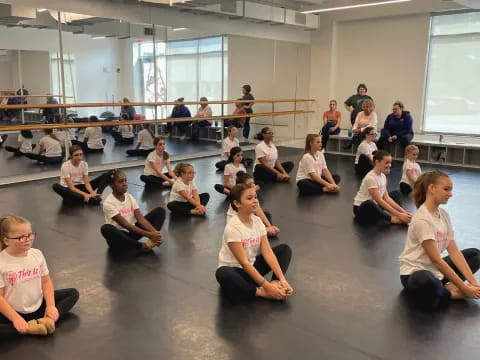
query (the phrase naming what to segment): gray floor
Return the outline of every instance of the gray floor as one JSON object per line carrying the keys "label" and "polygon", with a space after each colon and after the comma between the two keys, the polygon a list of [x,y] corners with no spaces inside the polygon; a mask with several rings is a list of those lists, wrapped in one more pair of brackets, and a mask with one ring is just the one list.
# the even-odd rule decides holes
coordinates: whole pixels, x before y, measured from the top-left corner
{"label": "gray floor", "polygon": [[[342,190],[338,195],[298,198],[295,183],[266,186],[261,190],[263,207],[271,212],[282,233],[272,244],[288,243],[295,253],[287,275],[296,293],[283,304],[259,300],[244,304],[234,304],[221,297],[214,276],[225,220],[225,198],[213,190],[213,184],[221,180],[221,174],[213,170],[214,157],[194,161],[199,189],[212,195],[206,218],[171,219],[169,215],[162,231],[167,241],[155,254],[122,260],[110,257],[99,231],[104,219],[100,207],[64,208],[50,187],[52,181],[40,181],[1,188],[0,213],[17,213],[30,219],[39,235],[36,246],[44,252],[57,288],[74,286],[79,289],[81,297],[71,316],[60,324],[54,337],[43,338],[23,337],[7,342],[0,342],[1,359],[243,359],[472,359],[478,356],[480,329],[480,307],[477,301],[460,301],[441,312],[427,313],[408,307],[401,292],[397,259],[404,246],[407,228],[399,226],[362,227],[354,223],[352,217],[352,201],[359,184],[353,173],[352,157],[326,156],[330,169],[343,177]],[[457,240],[461,248],[480,246],[478,236],[478,206],[480,195],[475,189],[480,179],[480,172],[446,169],[453,179],[454,195],[447,207],[455,227]],[[146,192],[138,179],[141,169],[131,169],[126,172],[130,181],[129,190],[139,201],[143,211],[166,205],[168,192]],[[298,162],[300,150],[280,148],[281,159]],[[389,181],[391,190],[398,185],[400,166],[396,164]],[[413,211],[412,203],[405,206]]]}

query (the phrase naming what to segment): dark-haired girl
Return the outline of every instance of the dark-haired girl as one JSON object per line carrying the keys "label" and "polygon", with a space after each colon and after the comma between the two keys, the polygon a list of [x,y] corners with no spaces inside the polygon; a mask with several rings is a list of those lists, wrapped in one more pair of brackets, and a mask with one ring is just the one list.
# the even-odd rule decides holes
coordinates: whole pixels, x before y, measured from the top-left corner
{"label": "dark-haired girl", "polygon": [[17,143],[17,147],[7,146],[6,145],[5,150],[14,153],[15,156],[21,156],[27,153],[31,153],[32,152],[35,145],[33,143],[32,145],[33,133],[29,130],[21,130],[19,136],[18,134]]}
{"label": "dark-haired girl", "polygon": [[[84,153],[88,153],[103,152],[106,141],[103,137],[102,132],[102,127],[92,127],[94,126],[85,128],[83,143],[76,140],[72,140],[72,144],[78,145],[82,147]],[[98,117],[93,115],[89,117],[89,122],[94,123],[98,122]]]}
{"label": "dark-haired girl", "polygon": [[[111,134],[117,144],[133,144],[134,140],[133,127],[132,125],[119,125],[117,130],[113,130],[112,129]],[[128,114],[123,112],[120,116],[120,121],[128,121]]]}
{"label": "dark-haired girl", "polygon": [[149,124],[142,124],[142,130],[138,132],[138,135],[136,149],[131,149],[126,151],[127,156],[138,156],[147,157],[151,153],[154,148],[154,140],[155,136],[151,129]]}
{"label": "dark-haired girl", "polygon": [[327,166],[324,155],[320,150],[322,147],[322,141],[320,135],[314,134],[308,134],[306,138],[305,149],[304,154],[301,159],[299,165],[296,180],[300,195],[307,195],[320,194],[324,192],[335,193],[341,189],[338,185],[340,181],[340,176],[336,175],[332,175]]}
{"label": "dark-haired girl", "polygon": [[[468,298],[480,299],[480,285],[473,274],[480,268],[480,251],[474,247],[460,251],[455,240],[453,228],[448,213],[439,206],[446,204],[451,196],[453,186],[450,177],[439,170],[422,174],[415,183],[413,193],[414,202],[418,210],[414,215],[409,226],[405,248],[400,257],[400,278],[408,297],[419,306],[429,309],[436,308],[446,304],[451,300]],[[447,249],[449,256],[442,258],[442,254]]]}
{"label": "dark-haired girl", "polygon": [[396,191],[389,193],[387,191],[387,180],[386,176],[390,173],[392,158],[389,153],[383,150],[379,150],[373,155],[374,167],[363,179],[360,188],[355,197],[353,207],[355,218],[360,224],[373,224],[382,220],[396,224],[407,224],[410,222],[412,215],[400,206],[400,193]]}
{"label": "dark-haired girl", "polygon": [[77,145],[73,145],[70,149],[70,158],[62,164],[60,175],[60,183],[56,183],[52,185],[53,190],[62,197],[66,205],[78,205],[82,204],[97,205],[101,204],[101,195],[107,184],[107,179],[108,173],[103,174],[90,181],[88,174],[88,164],[83,159],[83,151],[81,147]]}
{"label": "dark-haired girl", "polygon": [[[169,153],[165,151],[165,142],[163,138],[159,137],[155,138],[153,143],[155,150],[150,153],[145,161],[144,174],[139,177],[145,184],[160,188],[165,187],[171,187],[177,178],[171,167]],[[166,166],[167,172],[162,172]]]}
{"label": "dark-haired girl", "polygon": [[289,161],[281,163],[278,160],[278,151],[276,147],[273,143],[274,134],[271,128],[265,127],[261,131],[256,138],[262,141],[255,147],[255,156],[256,158],[254,168],[254,174],[255,182],[272,183],[279,181],[285,182],[290,179],[289,173],[293,170],[294,165],[293,162]]}
{"label": "dark-haired girl", "polygon": [[215,190],[222,194],[229,195],[231,190],[236,183],[236,177],[238,172],[241,171],[246,172],[245,165],[243,159],[243,153],[241,147],[234,147],[230,150],[230,154],[225,166],[224,170],[223,181],[223,185],[217,184],[214,186]]}
{"label": "dark-haired girl", "polygon": [[45,135],[40,139],[39,144],[39,150],[38,154],[30,153],[25,153],[24,156],[33,160],[37,160],[37,161],[50,164],[54,164],[61,163],[63,158],[62,155],[62,148],[60,143],[53,133],[51,129],[44,129]]}
{"label": "dark-haired girl", "polygon": [[373,153],[377,150],[377,146],[374,141],[376,136],[376,130],[372,127],[366,127],[362,134],[362,141],[357,149],[355,160],[355,170],[356,174],[363,178],[373,167]]}
{"label": "dark-haired girl", "polygon": [[224,170],[227,160],[230,155],[230,150],[234,147],[239,147],[239,141],[236,136],[237,136],[238,130],[235,126],[231,125],[227,127],[227,134],[228,136],[223,139],[222,144],[221,154],[223,159],[215,164],[216,168],[220,170]]}
{"label": "dark-haired girl", "polygon": [[[165,219],[165,210],[160,207],[155,208],[144,217],[141,212],[135,199],[131,194],[127,193],[128,187],[127,179],[124,173],[118,170],[113,170],[108,173],[107,179],[109,184],[112,189],[112,193],[108,195],[103,204],[103,209],[105,220],[105,224],[101,227],[101,232],[108,244],[111,250],[118,252],[128,252],[131,250],[149,251],[161,245],[163,241],[163,237],[160,231]],[[146,242],[138,242],[143,237],[149,238]]]}
{"label": "dark-haired girl", "polygon": [[194,215],[199,216],[205,215],[206,209],[210,196],[208,193],[199,194],[194,180],[195,172],[192,165],[185,163],[180,163],[175,166],[174,172],[177,177],[171,189],[169,202],[167,205],[168,209],[171,210],[173,215],[184,216]]}
{"label": "dark-haired girl", "polygon": [[[291,261],[292,251],[288,245],[282,244],[271,248],[267,237],[267,232],[261,220],[255,214],[258,202],[255,189],[245,184],[238,184],[231,190],[232,204],[237,213],[228,221],[223,236],[222,245],[219,255],[219,263],[216,273],[216,278],[225,294],[235,300],[247,300],[259,297],[276,300],[282,300],[293,294],[293,289],[287,281],[285,275]],[[273,273],[270,281],[264,278],[269,272]]]}

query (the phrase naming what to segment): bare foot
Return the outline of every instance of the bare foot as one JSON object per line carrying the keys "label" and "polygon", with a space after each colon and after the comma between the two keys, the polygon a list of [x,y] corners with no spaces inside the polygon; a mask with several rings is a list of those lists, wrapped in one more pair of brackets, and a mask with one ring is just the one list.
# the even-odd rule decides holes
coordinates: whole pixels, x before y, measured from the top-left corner
{"label": "bare foot", "polygon": [[197,209],[192,209],[191,211],[190,209],[190,214],[196,216],[203,216],[204,214],[203,212]]}
{"label": "bare foot", "polygon": [[465,299],[465,295],[460,290],[457,286],[452,283],[449,282],[444,286],[446,290],[448,290],[451,294],[451,299],[454,300],[458,300]]}
{"label": "bare foot", "polygon": [[403,224],[403,223],[400,218],[396,216],[392,216],[390,221],[392,224],[396,224],[398,225]]}
{"label": "bare foot", "polygon": [[147,252],[152,250],[154,247],[158,246],[156,242],[150,239],[149,238],[146,242],[142,243],[142,251],[143,251]]}
{"label": "bare foot", "polygon": [[255,296],[260,297],[271,300],[277,300],[278,302],[278,299],[277,299],[266,292],[266,290],[262,287],[258,287],[256,291],[256,292]]}

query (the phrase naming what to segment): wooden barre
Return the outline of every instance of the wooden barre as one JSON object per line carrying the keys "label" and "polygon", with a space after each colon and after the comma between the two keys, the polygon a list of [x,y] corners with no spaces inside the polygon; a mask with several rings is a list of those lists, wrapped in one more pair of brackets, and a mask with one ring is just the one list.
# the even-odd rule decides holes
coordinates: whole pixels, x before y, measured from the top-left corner
{"label": "wooden barre", "polygon": [[0,109],[29,109],[58,108],[66,108],[105,107],[139,106],[153,106],[176,105],[182,104],[186,105],[201,104],[225,104],[248,103],[286,103],[309,102],[316,101],[313,99],[279,99],[265,100],[236,100],[214,101],[195,101],[173,102],[140,102],[118,103],[89,103],[67,104],[28,104],[6,105],[0,105]]}
{"label": "wooden barre", "polygon": [[51,97],[72,98],[74,98],[74,96],[53,95],[48,94],[42,95],[43,94],[24,95],[1,95],[0,93],[0,98],[14,98],[18,97],[25,98],[32,98]]}
{"label": "wooden barre", "polygon": [[116,127],[122,125],[134,125],[149,124],[170,123],[174,123],[190,121],[217,120],[232,119],[240,119],[246,117],[255,117],[276,116],[315,113],[313,110],[294,110],[290,111],[273,112],[261,113],[256,113],[248,114],[248,116],[229,115],[223,116],[202,117],[192,118],[177,118],[173,119],[169,118],[153,120],[142,120],[120,121],[104,121],[80,123],[58,124],[30,125],[6,126],[0,126],[0,131],[42,130],[47,129],[74,128],[99,127]]}

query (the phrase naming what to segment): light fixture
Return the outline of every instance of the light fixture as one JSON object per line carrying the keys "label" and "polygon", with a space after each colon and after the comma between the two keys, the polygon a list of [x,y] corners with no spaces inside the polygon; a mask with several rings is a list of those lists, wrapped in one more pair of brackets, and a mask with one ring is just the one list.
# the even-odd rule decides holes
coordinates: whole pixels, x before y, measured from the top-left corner
{"label": "light fixture", "polygon": [[104,39],[107,37],[105,36],[95,36],[90,39],[96,39],[94,40],[100,39]]}
{"label": "light fixture", "polygon": [[185,27],[180,27],[178,28],[173,28],[172,31],[181,31],[189,29]]}
{"label": "light fixture", "polygon": [[325,8],[313,10],[306,11],[302,11],[301,13],[306,14],[328,12],[340,10],[344,10],[357,8],[374,6],[391,4],[395,3],[399,3],[411,1],[412,0],[388,0],[390,1],[385,1],[370,3],[361,4],[344,6],[331,8]]}
{"label": "light fixture", "polygon": [[48,10],[45,8],[39,8],[38,7],[37,12],[44,12]]}

